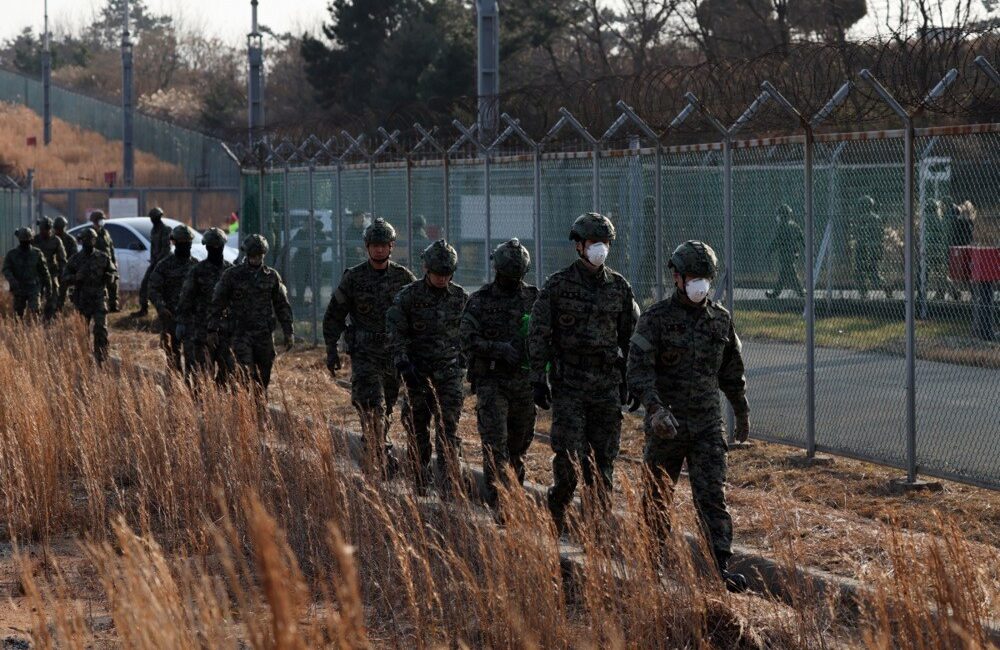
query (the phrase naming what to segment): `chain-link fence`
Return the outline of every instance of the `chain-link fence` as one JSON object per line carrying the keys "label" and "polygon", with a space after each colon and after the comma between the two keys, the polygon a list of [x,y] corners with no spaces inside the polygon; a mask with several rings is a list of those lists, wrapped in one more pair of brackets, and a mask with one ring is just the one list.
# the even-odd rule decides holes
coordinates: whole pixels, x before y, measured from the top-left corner
{"label": "chain-link fence", "polygon": [[32,225],[32,215],[33,203],[32,192],[28,189],[19,187],[12,183],[6,183],[7,186],[0,186],[0,256],[16,245],[14,233],[18,228]]}
{"label": "chain-link fence", "polygon": [[[421,142],[412,153],[400,152],[395,136],[382,131],[385,142],[370,155],[357,137],[342,155],[325,145],[316,157],[334,164],[323,167],[274,162],[282,148],[302,154],[296,146],[259,147],[269,158],[249,160],[243,178],[244,228],[256,229],[290,245],[290,252],[273,260],[287,276],[297,319],[318,341],[321,315],[344,268],[366,260],[360,233],[375,215],[387,218],[400,232],[395,258],[420,274],[420,252],[433,239],[446,237],[460,253],[456,280],[472,290],[490,279],[489,253],[498,243],[517,236],[533,253],[533,279],[537,282],[577,259],[567,233],[575,216],[596,209],[613,219],[618,233],[608,263],[628,277],[644,310],[673,291],[673,278],[666,264],[673,247],[688,239],[702,239],[717,248],[722,268],[712,297],[733,309],[746,356],[754,434],[759,438],[867,460],[906,470],[911,480],[920,472],[1000,489],[1000,450],[991,442],[999,432],[1000,348],[997,291],[1000,286],[1000,123],[915,129],[908,114],[900,131],[814,134],[813,130],[847,95],[843,91],[812,120],[798,119],[804,134],[759,140],[734,139],[769,99],[798,115],[771,85],[764,84],[762,95],[732,127],[723,126],[691,95],[675,126],[695,113],[713,125],[721,141],[669,147],[627,106],[619,102],[622,117],[600,138],[594,138],[567,110],[544,138],[536,142],[505,114],[506,129],[489,144],[457,123],[461,137],[449,147],[420,126]],[[560,133],[579,142],[546,149]]]}
{"label": "chain-link fence", "polygon": [[[218,139],[137,112],[134,117],[134,143],[136,148],[182,168],[190,185],[200,187],[234,187],[238,184],[239,167],[226,153]],[[110,140],[122,140],[122,110],[121,106],[52,86],[50,90],[50,109],[52,116],[73,125],[96,132]],[[43,85],[40,80],[0,69],[0,101],[24,105],[41,115],[44,109]]]}

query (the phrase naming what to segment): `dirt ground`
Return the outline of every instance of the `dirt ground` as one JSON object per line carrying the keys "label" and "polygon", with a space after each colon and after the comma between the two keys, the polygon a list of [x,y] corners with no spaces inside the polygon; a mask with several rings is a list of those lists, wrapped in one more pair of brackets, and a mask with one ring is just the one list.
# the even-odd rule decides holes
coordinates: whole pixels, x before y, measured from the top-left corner
{"label": "dirt ground", "polygon": [[[1000,584],[1000,570],[994,561],[1000,551],[1000,493],[944,480],[941,490],[897,494],[890,489],[890,480],[901,476],[897,470],[839,457],[827,466],[799,467],[792,461],[803,456],[802,450],[755,441],[750,447],[731,450],[729,457],[728,496],[735,523],[735,542],[769,555],[784,555],[794,539],[798,562],[863,581],[873,571],[890,568],[886,541],[895,529],[916,535],[934,535],[948,522],[954,522],[970,542],[975,561],[994,584]],[[291,353],[278,355],[273,375],[271,400],[294,408],[294,404],[308,404],[325,408],[330,416],[357,428],[357,419],[349,401],[349,363],[335,381],[326,370],[324,349],[301,342]],[[112,318],[112,344],[115,352],[156,368],[165,366],[165,357],[158,347],[153,320],[136,321],[124,314]],[[636,483],[642,478],[642,434],[640,418],[627,414],[623,425],[621,456],[616,468],[616,481]],[[475,396],[469,396],[459,424],[464,457],[475,463],[482,459],[475,422]],[[527,456],[528,479],[543,485],[551,484],[551,450],[544,440],[535,440]],[[682,480],[677,492],[679,513],[688,526],[694,527],[694,514],[686,481]],[[547,434],[550,423],[548,412],[540,412],[536,432]],[[392,436],[402,442],[404,433],[398,424],[393,427]]]}

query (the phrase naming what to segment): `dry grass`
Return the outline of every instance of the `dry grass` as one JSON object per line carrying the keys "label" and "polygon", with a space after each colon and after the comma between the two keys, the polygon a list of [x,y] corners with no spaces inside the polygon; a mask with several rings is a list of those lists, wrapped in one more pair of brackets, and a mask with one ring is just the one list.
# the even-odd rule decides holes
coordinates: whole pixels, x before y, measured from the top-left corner
{"label": "dry grass", "polygon": [[[885,538],[886,569],[870,576],[874,594],[854,619],[804,585],[791,607],[755,596],[727,595],[717,580],[703,578],[680,535],[667,544],[673,557],[665,578],[657,572],[658,547],[639,512],[640,489],[625,471],[618,485],[619,517],[592,510],[574,526],[573,537],[583,552],[585,570],[566,584],[546,510],[518,491],[506,495],[511,515],[501,528],[473,501],[460,494],[448,502],[413,494],[402,479],[387,483],[366,480],[349,459],[342,428],[355,426],[348,412],[330,408],[323,399],[299,400],[299,392],[323,393],[335,385],[314,367],[313,351],[280,359],[274,395],[296,418],[275,420],[249,393],[220,391],[208,385],[195,396],[179,381],[140,369],[135,358],[157,362],[149,333],[113,331],[111,340],[125,359],[118,373],[92,365],[83,323],[73,318],[46,329],[5,321],[0,329],[0,505],[7,539],[19,541],[14,609],[26,618],[36,647],[250,648],[375,647],[581,647],[818,648],[851,646],[948,648],[984,646],[980,623],[996,609],[997,591],[965,539],[944,523],[934,536]],[[774,554],[785,562],[801,560],[795,539],[788,538]],[[131,354],[132,336],[145,354]],[[300,385],[311,372],[313,386]]]}

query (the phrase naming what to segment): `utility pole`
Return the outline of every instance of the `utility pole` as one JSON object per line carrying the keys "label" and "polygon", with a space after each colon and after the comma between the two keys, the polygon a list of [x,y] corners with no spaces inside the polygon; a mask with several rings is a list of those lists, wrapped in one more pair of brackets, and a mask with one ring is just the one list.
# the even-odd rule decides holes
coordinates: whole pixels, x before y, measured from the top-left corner
{"label": "utility pole", "polygon": [[249,144],[252,148],[255,140],[261,136],[265,125],[264,114],[263,83],[263,39],[258,27],[258,0],[251,0],[252,14],[252,29],[247,38],[248,46],[248,63],[249,67],[248,82],[248,110]]}
{"label": "utility pole", "polygon": [[121,40],[123,80],[122,86],[123,132],[122,136],[123,144],[123,183],[125,187],[132,187],[134,182],[134,143],[133,139],[134,115],[133,88],[133,45],[131,41],[129,29],[129,13],[128,0],[124,0],[124,7],[122,41]]}
{"label": "utility pole", "polygon": [[50,96],[51,74],[51,55],[47,5],[49,0],[45,0],[44,7],[44,26],[42,62],[43,92],[43,143],[46,147],[51,141],[51,117]]}
{"label": "utility pole", "polygon": [[478,44],[477,73],[478,108],[478,138],[488,147],[493,141],[497,134],[499,114],[499,37],[498,8],[496,0],[476,0]]}

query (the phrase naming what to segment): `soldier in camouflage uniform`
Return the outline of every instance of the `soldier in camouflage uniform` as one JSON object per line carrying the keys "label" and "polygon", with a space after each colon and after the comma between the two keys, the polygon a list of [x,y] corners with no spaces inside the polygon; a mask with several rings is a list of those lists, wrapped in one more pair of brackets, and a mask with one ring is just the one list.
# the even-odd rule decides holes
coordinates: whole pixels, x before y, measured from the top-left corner
{"label": "soldier in camouflage uniform", "polygon": [[59,279],[68,260],[62,241],[52,233],[52,220],[45,216],[36,221],[40,231],[33,239],[33,245],[44,253],[51,279],[51,290],[48,295],[44,308],[44,314],[47,320],[54,316],[59,302]]}
{"label": "soldier in camouflage uniform", "polygon": [[497,504],[496,476],[503,477],[508,464],[522,484],[525,473],[523,458],[529,447],[534,434],[535,414],[527,355],[527,332],[532,308],[538,296],[538,288],[522,282],[530,263],[530,256],[526,248],[515,238],[495,248],[492,257],[496,279],[470,296],[461,321],[462,348],[469,362],[469,378],[477,398],[477,423],[483,450],[483,462],[488,504],[495,508]]}
{"label": "soldier in camouflage uniform", "polygon": [[139,291],[139,308],[134,315],[140,317],[146,316],[148,312],[149,294],[149,284],[152,274],[158,263],[170,255],[171,247],[171,229],[162,222],[164,214],[163,210],[157,206],[149,211],[148,216],[152,224],[150,235],[150,261],[142,279]]}
{"label": "soldier in camouflage uniform", "polygon": [[117,291],[119,278],[116,266],[108,255],[96,249],[98,238],[93,228],[85,228],[80,236],[83,249],[70,258],[63,272],[62,279],[64,286],[73,286],[73,303],[77,309],[89,323],[93,322],[94,350],[95,357],[99,364],[106,360],[108,345],[108,332],[106,318],[108,311],[117,311],[118,305],[112,302],[111,296],[117,296]]}
{"label": "soldier in camouflage uniform", "polygon": [[14,232],[19,245],[8,252],[4,258],[2,270],[13,296],[15,314],[22,319],[26,311],[32,316],[38,315],[40,308],[40,298],[51,296],[52,282],[48,266],[43,252],[32,245],[33,234],[30,228],[19,228]]}
{"label": "soldier in camouflage uniform", "polygon": [[[628,281],[604,264],[616,229],[606,216],[589,212],[576,219],[570,232],[579,260],[548,278],[532,310],[529,346],[534,403],[543,409],[552,408],[551,446],[554,452],[553,463],[554,482],[548,493],[548,504],[558,529],[563,531],[565,510],[571,501],[577,484],[576,464],[580,464],[586,485],[595,485],[600,502],[605,504],[613,485],[613,466],[619,450],[622,417],[621,405],[630,402],[625,385],[625,361],[639,309]],[[551,366],[551,389],[547,369]]]}
{"label": "soldier in camouflage uniform", "polygon": [[717,257],[711,247],[699,241],[689,241],[677,247],[670,259],[676,289],[672,296],[656,304],[641,317],[631,341],[628,368],[629,387],[646,408],[644,460],[649,471],[645,508],[648,519],[663,540],[670,525],[669,503],[683,463],[687,462],[692,492],[699,518],[727,587],[733,590],[746,589],[745,577],[726,571],[731,552],[732,520],[725,503],[726,453],[728,448],[723,433],[720,391],[726,395],[736,415],[736,438],[744,442],[749,434],[749,408],[745,393],[745,381],[741,345],[728,310],[708,299],[710,284],[717,274]]}
{"label": "soldier in camouflage uniform", "polygon": [[214,364],[216,383],[223,384],[234,369],[234,361],[229,345],[229,337],[225,316],[222,320],[223,326],[214,336],[210,336],[208,329],[209,313],[214,289],[221,275],[234,265],[224,259],[224,248],[228,238],[220,228],[210,228],[203,235],[202,242],[208,253],[207,259],[197,263],[186,275],[178,300],[176,314],[178,321],[175,332],[176,336],[183,341],[188,371],[207,370]]}
{"label": "soldier in camouflage uniform", "polygon": [[[73,257],[78,251],[78,244],[76,238],[66,232],[67,220],[62,216],[57,216],[53,222],[54,228],[54,234],[63,243],[67,261]],[[59,288],[56,307],[56,311],[62,310],[64,306],[67,290],[66,286],[62,283],[60,278]]]}
{"label": "soldier in camouflage uniform", "polygon": [[867,298],[870,290],[884,290],[884,281],[879,267],[883,258],[885,250],[884,240],[885,236],[881,217],[875,210],[875,200],[870,196],[865,195],[859,200],[860,208],[854,224],[854,251],[855,273],[859,292],[862,298]]}
{"label": "soldier in camouflage uniform", "polygon": [[[149,297],[156,309],[160,326],[160,343],[167,355],[168,363],[178,371],[182,371],[182,337],[177,334],[178,319],[177,313],[181,291],[189,271],[196,266],[197,262],[191,255],[193,239],[192,231],[186,225],[177,225],[171,230],[170,239],[174,246],[174,253],[161,260],[154,269],[149,279]],[[190,355],[185,355],[189,366],[191,361]]]}
{"label": "soldier in camouflage uniform", "polygon": [[468,296],[462,287],[450,281],[457,268],[457,252],[444,240],[438,240],[426,248],[422,255],[425,273],[424,277],[406,286],[396,295],[386,315],[386,330],[393,362],[407,386],[409,411],[404,413],[404,424],[409,435],[411,454],[416,465],[418,487],[423,487],[429,475],[431,455],[429,428],[432,417],[438,426],[436,432],[437,463],[445,478],[446,490],[457,464],[460,448],[457,426],[463,405],[463,364],[459,331],[460,321]]}
{"label": "soldier in camouflage uniform", "polygon": [[214,290],[209,321],[209,335],[221,336],[229,323],[232,333],[232,349],[236,360],[254,382],[264,390],[268,387],[275,354],[273,332],[276,322],[282,326],[285,350],[290,351],[293,346],[293,327],[292,312],[284,282],[277,271],[263,264],[263,260],[268,251],[267,238],[255,234],[247,237],[240,246],[247,260],[223,272]]}
{"label": "soldier in camouflage uniform", "polygon": [[803,231],[794,219],[791,207],[787,205],[780,205],[777,214],[777,227],[769,249],[776,262],[778,276],[774,288],[766,294],[769,299],[779,298],[786,288],[792,289],[800,298],[804,296],[804,291],[796,270],[796,265],[804,245]]}
{"label": "soldier in camouflage uniform", "polygon": [[[117,263],[114,244],[109,232],[104,228],[105,218],[105,214],[100,210],[95,210],[89,215],[97,238],[95,246],[95,250],[105,253],[111,260],[117,270]],[[112,313],[118,311],[119,307],[118,295],[117,294],[119,287],[118,282],[115,282],[113,289],[109,288],[113,293],[109,293],[108,300],[109,309]]]}
{"label": "soldier in camouflage uniform", "polygon": [[[359,414],[365,445],[365,461],[377,461],[390,475],[395,472],[397,465],[388,436],[392,415],[400,391],[400,379],[386,348],[386,314],[396,293],[417,279],[408,269],[390,260],[396,239],[396,230],[382,218],[377,218],[365,230],[363,237],[369,260],[346,270],[325,312],[323,330],[327,351],[327,367],[334,376],[342,366],[337,346],[341,335],[346,331],[347,346],[351,359],[351,382],[352,402]],[[376,455],[384,453],[384,458],[376,459]],[[350,327],[346,324],[350,316]]]}

